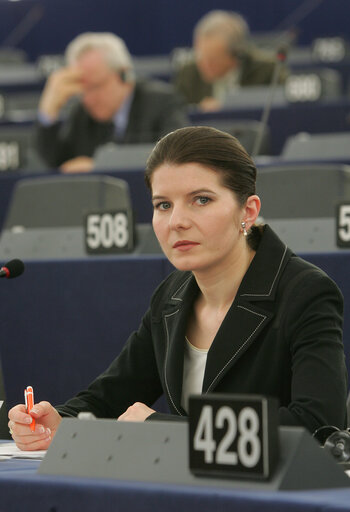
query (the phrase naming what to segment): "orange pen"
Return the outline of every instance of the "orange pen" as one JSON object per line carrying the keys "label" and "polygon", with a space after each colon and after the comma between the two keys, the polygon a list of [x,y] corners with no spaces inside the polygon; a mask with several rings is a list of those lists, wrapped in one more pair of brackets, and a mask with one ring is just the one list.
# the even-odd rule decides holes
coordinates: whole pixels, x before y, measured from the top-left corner
{"label": "orange pen", "polygon": [[[26,411],[28,414],[34,406],[34,394],[32,386],[27,386],[27,387],[24,392]],[[35,420],[33,417],[30,426],[31,430],[34,431],[35,429]]]}

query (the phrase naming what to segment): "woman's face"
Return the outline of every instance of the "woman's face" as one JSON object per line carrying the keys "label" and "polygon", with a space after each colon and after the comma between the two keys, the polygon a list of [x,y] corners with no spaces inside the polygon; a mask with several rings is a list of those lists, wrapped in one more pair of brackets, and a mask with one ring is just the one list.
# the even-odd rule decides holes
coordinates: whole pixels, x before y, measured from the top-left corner
{"label": "woman's face", "polygon": [[241,231],[241,223],[244,219],[245,208],[241,208],[233,192],[220,183],[220,174],[200,164],[194,163],[188,163],[179,165],[164,164],[154,171],[151,182],[152,188],[152,200],[154,208],[153,221],[153,227],[163,251],[172,264],[180,270],[205,271],[214,268],[223,268],[226,264],[230,265],[237,255],[247,246]]}

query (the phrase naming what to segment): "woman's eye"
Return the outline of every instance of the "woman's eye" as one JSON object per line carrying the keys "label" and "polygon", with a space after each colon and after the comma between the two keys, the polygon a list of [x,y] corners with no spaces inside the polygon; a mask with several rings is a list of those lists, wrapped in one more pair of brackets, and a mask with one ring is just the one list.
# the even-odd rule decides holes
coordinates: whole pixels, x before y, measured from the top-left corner
{"label": "woman's eye", "polygon": [[194,200],[200,205],[204,205],[210,202],[212,200],[208,197],[204,196],[199,196]]}
{"label": "woman's eye", "polygon": [[166,210],[170,208],[170,203],[165,201],[158,203],[154,205],[155,209],[162,210]]}

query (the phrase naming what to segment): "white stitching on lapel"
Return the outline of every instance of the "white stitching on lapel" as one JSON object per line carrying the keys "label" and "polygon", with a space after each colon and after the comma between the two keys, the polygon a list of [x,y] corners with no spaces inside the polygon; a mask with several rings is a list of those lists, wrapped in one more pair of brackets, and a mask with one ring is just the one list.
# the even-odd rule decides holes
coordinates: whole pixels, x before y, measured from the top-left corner
{"label": "white stitching on lapel", "polygon": [[258,296],[256,297],[270,296],[272,289],[276,280],[281,269],[281,267],[287,251],[287,246],[285,246],[285,249],[280,262],[278,269],[271,285],[271,287],[268,293],[267,294],[263,294],[245,293],[240,295],[241,297],[246,296]]}
{"label": "white stitching on lapel", "polygon": [[224,366],[216,376],[208,387],[206,392],[204,393],[208,393],[215,382],[219,377],[224,370],[239,353],[250,339],[255,333],[266,319],[267,317],[268,316],[253,311],[245,307],[238,305],[237,307],[245,310],[258,316],[262,317],[262,319],[258,325],[254,330],[230,359]]}
{"label": "white stitching on lapel", "polygon": [[[181,417],[183,415],[182,414],[178,409],[175,404],[171,395],[167,379],[167,374],[166,372],[168,355],[169,347],[170,343],[168,325],[167,324],[167,319],[172,316],[178,313],[179,309],[174,312],[166,315],[164,315],[166,331],[167,341],[166,353],[164,367],[164,376],[165,384],[167,391],[169,397],[174,408],[178,413]],[[181,298],[175,297],[175,295],[179,293],[182,288],[187,284],[192,277],[192,275],[190,275],[173,294],[171,298],[173,300],[177,300],[182,302],[184,300]]]}
{"label": "white stitching on lapel", "polygon": [[[170,343],[169,336],[169,332],[167,324],[167,318],[172,316],[178,313],[179,311],[180,310],[176,310],[176,311],[170,314],[166,315],[164,315],[165,321],[166,330],[167,342],[166,354],[165,358],[164,371],[164,375],[165,383],[168,394],[169,397],[173,406],[180,416],[182,416],[182,414],[178,409],[175,404],[171,395],[170,390],[168,384],[166,370],[167,366],[168,352]],[[183,299],[179,299],[177,300],[181,300]]]}
{"label": "white stitching on lapel", "polygon": [[183,286],[184,287],[192,277],[192,275],[190,275],[186,281],[184,281],[178,289],[178,290],[175,291],[171,298],[171,299],[181,301],[183,300],[180,298],[175,297],[176,293],[177,295]]}

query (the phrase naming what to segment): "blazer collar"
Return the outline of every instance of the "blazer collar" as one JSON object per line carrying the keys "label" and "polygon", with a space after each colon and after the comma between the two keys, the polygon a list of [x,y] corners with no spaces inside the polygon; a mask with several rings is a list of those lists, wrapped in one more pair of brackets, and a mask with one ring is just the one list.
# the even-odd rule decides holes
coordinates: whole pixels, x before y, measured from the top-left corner
{"label": "blazer collar", "polygon": [[166,343],[166,348],[164,366],[164,376],[166,391],[169,399],[173,407],[179,415],[186,415],[186,411],[181,407],[181,396],[183,375],[184,353],[185,339],[188,316],[191,311],[194,300],[199,291],[196,281],[192,273],[185,273],[185,279],[181,279],[181,283],[176,287],[175,291],[171,296],[167,303],[173,307],[163,310],[163,324],[165,329]]}
{"label": "blazer collar", "polygon": [[[207,393],[213,390],[227,372],[253,343],[272,318],[271,306],[264,308],[263,301],[274,301],[277,287],[281,275],[292,253],[278,238],[269,226],[265,226],[257,252],[241,284],[236,297],[223,322],[209,350],[203,384],[203,392]],[[186,414],[180,405],[181,397],[183,366],[183,352],[187,321],[195,298],[199,290],[194,277],[191,273],[184,273],[178,282],[174,292],[170,296],[168,303],[172,308],[163,311],[163,318],[166,334],[165,383],[170,400],[179,414]],[[259,300],[259,306],[255,303]]]}
{"label": "blazer collar", "polygon": [[274,308],[267,304],[275,300],[276,292],[279,281],[285,267],[290,258],[292,253],[267,224],[264,230],[255,256],[241,283],[235,299],[224,320],[209,350],[203,385],[203,392],[209,392],[214,389],[223,377],[253,343],[257,342],[260,334],[274,316]]}
{"label": "blazer collar", "polygon": [[238,291],[237,296],[246,300],[253,301],[269,301],[274,300],[279,280],[287,263],[293,253],[279,238],[269,226],[265,225],[259,246],[253,259],[251,264],[242,281]]}
{"label": "blazer collar", "polygon": [[[237,297],[250,301],[269,301],[274,300],[277,287],[281,276],[285,267],[293,253],[279,238],[269,226],[265,224],[259,245],[254,258],[243,279],[237,293]],[[198,292],[198,287],[194,277],[191,272],[186,272],[182,276],[170,297],[168,302],[172,305],[182,306],[184,302],[192,302]]]}

